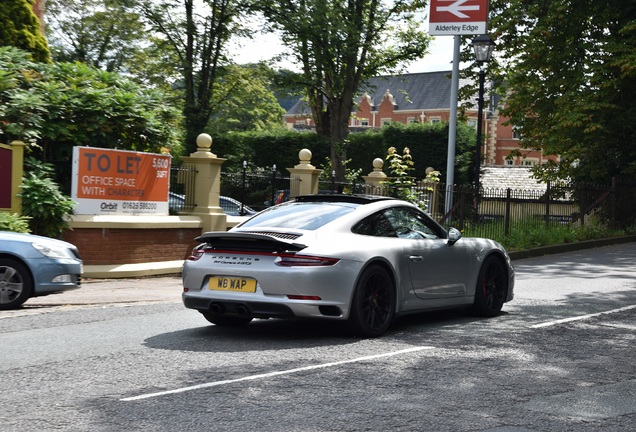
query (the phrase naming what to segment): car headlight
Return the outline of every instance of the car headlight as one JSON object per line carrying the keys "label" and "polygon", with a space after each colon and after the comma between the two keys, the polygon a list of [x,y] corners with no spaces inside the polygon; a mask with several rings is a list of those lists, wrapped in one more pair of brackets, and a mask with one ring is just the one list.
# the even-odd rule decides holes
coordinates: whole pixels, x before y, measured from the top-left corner
{"label": "car headlight", "polygon": [[46,256],[53,259],[57,259],[70,258],[66,248],[58,246],[46,244],[36,243],[32,243],[32,246],[41,253]]}

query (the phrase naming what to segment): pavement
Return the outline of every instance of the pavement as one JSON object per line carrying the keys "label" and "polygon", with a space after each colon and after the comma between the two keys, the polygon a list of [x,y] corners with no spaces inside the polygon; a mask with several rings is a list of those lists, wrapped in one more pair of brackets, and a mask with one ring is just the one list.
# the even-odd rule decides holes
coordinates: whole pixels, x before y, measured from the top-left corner
{"label": "pavement", "polygon": [[135,305],[166,303],[181,303],[182,284],[180,275],[118,279],[83,279],[81,288],[40,297],[29,298],[19,309],[11,310],[0,310],[0,319],[40,314],[63,310],[84,309],[88,307],[123,307]]}
{"label": "pavement", "polygon": [[[135,304],[170,303],[181,303],[182,284],[180,275],[163,276],[117,279],[83,279],[81,289],[40,297],[30,298],[20,309],[9,311],[0,311],[0,319],[4,318],[50,312],[55,310],[91,307],[98,307],[127,306]],[[631,242],[636,242],[636,235],[616,238],[581,242],[539,248],[509,253],[511,258],[515,260],[533,257]]]}

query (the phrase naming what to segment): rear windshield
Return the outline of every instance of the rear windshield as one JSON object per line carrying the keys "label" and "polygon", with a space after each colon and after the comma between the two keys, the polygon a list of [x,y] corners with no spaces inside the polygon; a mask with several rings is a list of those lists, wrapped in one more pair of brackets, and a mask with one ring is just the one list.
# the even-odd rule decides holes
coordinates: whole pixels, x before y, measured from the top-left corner
{"label": "rear windshield", "polygon": [[281,205],[270,209],[259,214],[240,225],[241,228],[263,228],[267,227],[272,228],[280,228],[310,230],[315,230],[332,221],[355,210],[358,205],[349,203],[298,203],[292,202],[287,204]]}

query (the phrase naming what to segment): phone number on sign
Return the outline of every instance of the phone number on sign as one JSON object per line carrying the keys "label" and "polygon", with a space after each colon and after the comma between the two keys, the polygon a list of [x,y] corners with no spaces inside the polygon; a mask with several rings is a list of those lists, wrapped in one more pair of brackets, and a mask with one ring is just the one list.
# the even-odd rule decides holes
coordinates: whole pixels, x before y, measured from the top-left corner
{"label": "phone number on sign", "polygon": [[145,202],[123,202],[122,207],[125,210],[156,210],[157,208],[157,203]]}

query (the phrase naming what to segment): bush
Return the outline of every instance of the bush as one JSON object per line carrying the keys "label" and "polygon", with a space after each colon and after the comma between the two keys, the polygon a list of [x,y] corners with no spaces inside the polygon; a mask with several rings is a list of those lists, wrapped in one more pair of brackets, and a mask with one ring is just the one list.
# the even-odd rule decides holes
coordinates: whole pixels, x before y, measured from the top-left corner
{"label": "bush", "polygon": [[29,217],[16,214],[17,213],[0,212],[0,231],[9,231],[21,233],[29,233]]}
{"label": "bush", "polygon": [[211,151],[220,157],[228,159],[223,166],[224,172],[240,172],[243,161],[247,161],[250,166],[263,167],[270,167],[275,164],[279,172],[287,173],[286,168],[291,168],[299,163],[298,152],[304,148],[309,149],[312,153],[312,165],[320,166],[330,154],[329,143],[324,137],[312,132],[301,132],[286,130],[270,131],[235,132],[214,136]]}
{"label": "bush", "polygon": [[35,234],[56,238],[69,228],[67,218],[73,213],[74,201],[62,193],[57,183],[52,180],[53,172],[52,165],[40,162],[33,158],[28,158],[26,162],[27,168],[22,184],[22,199],[23,213],[30,218],[29,223],[30,230]]}
{"label": "bush", "polygon": [[[373,170],[373,159],[385,157],[389,147],[401,148],[408,147],[413,154],[413,161],[418,170],[413,173],[414,178],[423,179],[426,175],[426,168],[431,167],[445,176],[448,144],[448,123],[404,125],[395,123],[378,130],[372,129],[365,132],[352,132],[347,136],[346,145],[347,170],[360,172],[365,175]],[[311,131],[280,130],[276,131],[236,132],[213,136],[214,140],[211,151],[227,160],[222,169],[228,172],[239,172],[245,159],[251,166],[270,167],[275,163],[280,173],[298,164],[298,152],[305,147],[312,152],[312,164],[317,167],[325,164],[330,154],[330,144],[325,138]],[[457,128],[455,182],[459,184],[468,182],[473,164],[473,155],[475,144],[475,129],[460,122]],[[385,162],[384,172],[389,174],[389,168]]]}
{"label": "bush", "polygon": [[[502,244],[507,250],[512,251],[525,250],[539,247],[562,244],[624,236],[626,231],[611,229],[596,220],[581,227],[570,224],[561,225],[559,224],[551,224],[538,226],[532,225],[524,226],[520,224],[513,229],[508,237],[501,235],[493,236],[492,238]],[[481,236],[480,227],[474,227],[465,229],[463,234],[467,236]],[[503,228],[495,231],[503,232]]]}

